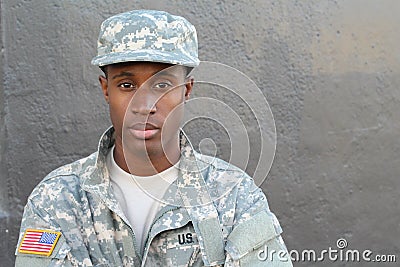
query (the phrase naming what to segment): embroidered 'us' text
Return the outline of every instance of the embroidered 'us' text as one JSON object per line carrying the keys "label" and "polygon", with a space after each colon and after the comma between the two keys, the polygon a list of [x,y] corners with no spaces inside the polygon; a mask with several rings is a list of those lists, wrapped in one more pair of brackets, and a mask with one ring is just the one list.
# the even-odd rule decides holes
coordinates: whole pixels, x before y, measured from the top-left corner
{"label": "embroidered 'us' text", "polygon": [[179,234],[178,237],[178,241],[180,245],[193,243],[193,238],[192,233],[188,233],[184,234]]}

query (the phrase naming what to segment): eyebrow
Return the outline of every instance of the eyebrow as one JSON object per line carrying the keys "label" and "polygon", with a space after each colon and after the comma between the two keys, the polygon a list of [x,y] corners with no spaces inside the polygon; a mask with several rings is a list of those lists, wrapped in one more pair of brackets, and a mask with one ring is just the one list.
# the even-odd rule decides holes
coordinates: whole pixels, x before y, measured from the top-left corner
{"label": "eyebrow", "polygon": [[125,71],[122,72],[112,77],[113,80],[117,78],[124,77],[128,77],[135,76],[133,73]]}
{"label": "eyebrow", "polygon": [[[127,71],[124,71],[112,77],[113,80],[118,78],[125,77],[130,77],[135,76],[135,74],[131,72]],[[177,75],[173,73],[162,70],[158,71],[156,71],[151,74],[151,78],[152,77],[157,74],[159,74],[165,76],[170,76],[176,78],[177,78]]]}

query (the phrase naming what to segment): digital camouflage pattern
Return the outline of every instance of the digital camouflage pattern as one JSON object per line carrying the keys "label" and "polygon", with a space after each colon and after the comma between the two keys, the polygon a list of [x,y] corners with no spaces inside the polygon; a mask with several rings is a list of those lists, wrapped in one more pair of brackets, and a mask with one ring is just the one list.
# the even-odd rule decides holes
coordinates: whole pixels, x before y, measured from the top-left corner
{"label": "digital camouflage pattern", "polygon": [[[162,204],[148,232],[143,254],[140,254],[132,227],[123,213],[113,193],[106,164],[106,157],[114,143],[113,134],[115,129],[111,128],[105,132],[100,141],[98,151],[88,157],[62,167],[49,174],[32,192],[25,207],[18,246],[26,229],[54,230],[62,234],[53,252],[49,257],[16,252],[16,266],[185,266],[292,266],[291,261],[273,260],[261,261],[257,256],[258,252],[266,247],[270,249],[287,251],[280,235],[282,231],[276,218],[270,211],[265,195],[243,171],[221,160],[202,155],[195,152],[183,132],[181,130],[181,153],[178,178],[167,190],[162,200]],[[194,67],[199,64],[196,30],[186,19],[160,11],[140,10],[123,13],[112,17],[102,23],[98,43],[98,55],[92,60],[92,64],[100,66],[123,62],[139,61],[168,63]]]}
{"label": "digital camouflage pattern", "polygon": [[199,65],[198,52],[197,36],[195,27],[184,18],[179,16],[172,15],[166,12],[151,10],[135,10],[113,16],[109,18],[102,23],[98,40],[98,55],[92,61],[92,65],[102,66],[121,62],[138,61],[158,62],[182,65],[190,67],[195,67]]}
{"label": "digital camouflage pattern", "polygon": [[221,160],[196,153],[183,133],[181,132],[181,152],[179,177],[168,189],[163,199],[164,203],[155,218],[149,231],[143,255],[139,254],[134,234],[113,193],[106,164],[106,155],[114,143],[113,135],[114,129],[110,128],[103,135],[100,141],[98,151],[85,158],[51,172],[32,192],[25,207],[21,228],[19,243],[26,228],[60,231],[62,235],[50,257],[20,253],[17,251],[16,266],[180,266],[292,266],[290,259],[283,261],[278,259],[262,261],[257,258],[258,251],[264,248],[287,251],[280,235],[282,231],[274,214],[270,212],[266,197],[249,176],[239,169]]}

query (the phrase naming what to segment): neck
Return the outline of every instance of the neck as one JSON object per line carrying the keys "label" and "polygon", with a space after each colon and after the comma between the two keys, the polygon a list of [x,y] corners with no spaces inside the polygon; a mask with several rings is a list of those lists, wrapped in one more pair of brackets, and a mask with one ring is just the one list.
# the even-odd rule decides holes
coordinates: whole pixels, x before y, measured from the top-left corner
{"label": "neck", "polygon": [[122,169],[128,173],[138,176],[149,176],[154,175],[163,171],[169,168],[178,162],[180,157],[179,136],[177,140],[173,140],[170,145],[165,145],[160,153],[139,153],[131,152],[124,150],[120,142],[115,141],[114,158],[117,165]]}

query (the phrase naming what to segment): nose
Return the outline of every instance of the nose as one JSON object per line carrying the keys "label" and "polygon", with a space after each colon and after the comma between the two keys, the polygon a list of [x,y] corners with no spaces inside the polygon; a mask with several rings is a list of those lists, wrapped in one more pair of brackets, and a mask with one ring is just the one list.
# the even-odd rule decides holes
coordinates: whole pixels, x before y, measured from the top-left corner
{"label": "nose", "polygon": [[131,102],[130,101],[131,110],[133,113],[138,114],[148,115],[152,114],[156,112],[156,106],[157,98],[154,93],[153,93],[145,86],[141,86],[136,92],[133,96]]}

